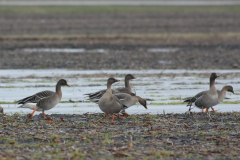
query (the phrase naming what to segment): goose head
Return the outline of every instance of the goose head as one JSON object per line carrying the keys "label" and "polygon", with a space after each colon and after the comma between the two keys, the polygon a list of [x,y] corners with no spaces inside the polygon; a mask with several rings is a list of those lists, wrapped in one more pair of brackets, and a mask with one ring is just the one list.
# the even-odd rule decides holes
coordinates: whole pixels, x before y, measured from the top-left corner
{"label": "goose head", "polygon": [[214,80],[219,77],[216,73],[212,73],[210,76],[210,79],[211,81]]}
{"label": "goose head", "polygon": [[140,97],[139,98],[139,103],[147,109],[149,108],[147,108],[147,104],[146,100]]}
{"label": "goose head", "polygon": [[137,79],[135,78],[137,77],[132,76],[134,75],[128,74],[125,76],[125,80]]}
{"label": "goose head", "polygon": [[121,81],[114,78],[109,78],[107,82],[108,85],[111,85],[116,82]]}
{"label": "goose head", "polygon": [[70,86],[65,79],[61,79],[58,81],[58,85],[65,86],[65,85],[70,87]]}
{"label": "goose head", "polygon": [[231,86],[226,86],[225,85],[224,90],[232,93],[235,94],[233,90],[233,87]]}

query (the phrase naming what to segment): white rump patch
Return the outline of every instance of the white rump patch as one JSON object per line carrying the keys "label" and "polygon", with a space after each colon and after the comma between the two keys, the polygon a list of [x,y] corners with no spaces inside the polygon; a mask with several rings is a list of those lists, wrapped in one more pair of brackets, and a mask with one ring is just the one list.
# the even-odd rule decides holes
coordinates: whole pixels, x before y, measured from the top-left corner
{"label": "white rump patch", "polygon": [[[38,106],[36,104],[38,103],[26,103],[22,105],[17,108],[28,108],[32,110],[33,110]],[[41,108],[37,108],[36,112],[37,111],[42,111],[42,109]]]}

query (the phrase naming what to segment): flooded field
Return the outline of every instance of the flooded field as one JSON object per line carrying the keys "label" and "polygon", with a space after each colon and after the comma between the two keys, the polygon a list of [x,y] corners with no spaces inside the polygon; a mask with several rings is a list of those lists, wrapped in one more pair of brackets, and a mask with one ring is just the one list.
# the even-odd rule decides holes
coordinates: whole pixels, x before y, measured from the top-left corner
{"label": "flooded field", "polygon": [[[62,101],[54,108],[52,110],[46,111],[46,114],[51,114],[55,113],[60,114],[81,114],[89,112],[90,113],[102,113],[97,105],[86,100],[83,94],[94,92],[106,88],[106,81],[108,77],[114,77],[121,80],[121,81],[113,86],[114,87],[124,86],[124,76],[130,73],[137,77],[137,79],[130,81],[137,95],[149,99],[147,110],[139,104],[131,107],[125,112],[132,114],[141,114],[148,113],[152,114],[173,113],[183,113],[189,110],[183,102],[183,99],[194,95],[203,90],[207,90],[209,87],[209,77],[210,73],[215,72],[221,76],[216,81],[216,86],[219,90],[226,85],[232,85],[234,89],[235,93],[240,93],[240,83],[239,79],[240,75],[240,70],[84,70],[55,70],[51,69],[47,70],[0,70],[0,104],[4,109],[5,113],[10,114],[17,113],[31,113],[32,111],[28,109],[16,108],[20,105],[14,103],[15,101],[31,95],[37,92],[45,90],[55,90],[55,86],[57,81],[62,78],[66,79],[71,86],[71,87],[62,87],[63,96]],[[227,99],[225,99],[223,103],[214,108],[219,112],[223,112],[240,111],[239,102],[240,104],[239,95],[227,94]],[[192,111],[200,112],[200,110],[195,107]]]}
{"label": "flooded field", "polygon": [[5,5],[24,6],[40,6],[38,5],[46,6],[50,6],[55,5],[60,6],[58,5],[71,6],[81,5],[84,6],[103,6],[101,5],[108,6],[114,5],[127,6],[132,5],[136,6],[141,5],[162,5],[167,6],[165,5],[176,6],[178,5],[183,6],[199,6],[224,5],[239,5],[240,3],[237,1],[228,0],[228,1],[219,0],[203,1],[191,1],[187,0],[183,1],[167,1],[163,0],[161,1],[157,0],[145,1],[139,0],[141,1],[135,0],[127,1],[117,0],[105,1],[107,0],[102,0],[92,1],[94,0],[88,1],[81,1],[83,0],[77,1],[61,1],[55,0],[53,1],[0,1],[0,5]]}

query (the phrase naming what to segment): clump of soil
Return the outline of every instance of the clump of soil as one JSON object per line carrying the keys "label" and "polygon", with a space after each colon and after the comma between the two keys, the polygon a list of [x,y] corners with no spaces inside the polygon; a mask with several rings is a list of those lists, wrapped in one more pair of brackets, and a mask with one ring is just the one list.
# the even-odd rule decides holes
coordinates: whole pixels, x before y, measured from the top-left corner
{"label": "clump of soil", "polygon": [[0,116],[0,150],[1,154],[0,159],[71,159],[111,159],[115,158],[136,159],[176,158],[184,159],[209,158],[213,159],[226,158],[240,158],[240,145],[239,141],[240,137],[240,113],[236,112],[228,113],[193,113],[189,114],[159,114],[155,115],[145,114],[136,114],[120,119],[116,118],[113,124],[108,124],[104,114],[95,114],[69,115],[57,114],[47,115],[52,118],[45,120],[41,115],[35,115],[32,120],[27,119],[27,115],[23,115],[17,114]]}

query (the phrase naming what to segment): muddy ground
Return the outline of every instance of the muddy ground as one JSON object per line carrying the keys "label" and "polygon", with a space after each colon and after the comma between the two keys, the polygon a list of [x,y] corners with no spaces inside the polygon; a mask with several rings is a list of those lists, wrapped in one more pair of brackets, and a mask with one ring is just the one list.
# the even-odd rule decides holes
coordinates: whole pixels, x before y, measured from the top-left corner
{"label": "muddy ground", "polygon": [[[85,13],[33,14],[11,13],[0,13],[0,69],[37,69],[44,68],[93,69],[236,69],[240,68],[240,40],[239,35],[226,35],[230,32],[239,32],[240,20],[240,13],[202,13],[174,13],[114,13],[110,14],[102,13],[95,14]],[[107,123],[104,114],[87,114],[71,115],[57,114],[47,115],[53,119],[46,120],[40,115],[36,115],[33,120],[28,120],[26,114],[0,115],[0,159],[107,159],[121,158],[126,159],[157,159],[162,158],[177,159],[235,159],[240,158],[240,116],[239,112],[227,113],[219,113],[215,114],[211,112],[210,114],[202,113],[182,114],[132,115],[123,119],[116,118],[113,124]],[[88,50],[99,49],[104,49],[104,53],[97,53],[93,51],[80,53],[59,53],[25,52],[24,48],[84,48]],[[178,48],[176,52],[149,52],[150,48]],[[149,35],[167,34],[167,36],[143,36]],[[97,74],[86,76],[98,77]],[[231,75],[231,72],[223,76]],[[196,33],[201,35],[194,35]]]}
{"label": "muddy ground", "polygon": [[[240,68],[240,44],[240,40],[239,35],[224,36],[219,36],[219,34],[226,34],[230,32],[234,33],[239,31],[240,21],[236,21],[240,18],[240,13],[201,13],[173,13],[168,13],[97,13],[99,14],[88,13],[30,14],[1,13],[0,24],[0,35],[1,33],[0,44],[0,67],[1,69],[56,68],[83,69],[236,69]],[[25,48],[67,48],[104,49],[104,53],[96,53],[93,51],[81,53],[57,53],[27,52],[23,50]],[[178,48],[177,52],[148,52],[152,48]],[[149,37],[145,36],[137,37],[139,35],[146,35],[149,34],[169,34],[169,36],[161,37]],[[51,35],[70,36],[67,38],[51,38]],[[18,38],[24,35],[30,36],[30,38]],[[199,36],[190,35],[195,33],[200,34]],[[38,36],[47,35],[44,39]],[[110,38],[106,35],[117,35]],[[175,34],[180,34],[184,36],[175,36]],[[11,39],[7,36],[13,36]],[[185,37],[185,34],[190,36]],[[201,34],[206,35],[202,37]],[[80,35],[84,37],[77,37]]]}
{"label": "muddy ground", "polygon": [[151,115],[147,114],[139,115],[132,115],[123,119],[115,118],[113,125],[108,123],[104,114],[94,114],[72,115],[54,114],[49,116],[53,119],[44,120],[42,115],[34,116],[33,120],[27,119],[27,115],[21,115],[17,114],[11,115],[0,115],[0,136],[0,150],[1,154],[0,159],[60,159],[111,159],[115,158],[132,159],[149,159],[168,158],[173,159],[177,158],[182,159],[233,159],[240,158],[240,122],[239,113],[210,113],[174,114],[163,114]]}
{"label": "muddy ground", "polygon": [[136,13],[131,13],[62,13],[52,14],[54,13],[46,14],[25,14],[21,13],[15,14],[5,13],[1,13],[0,26],[1,24],[0,35],[40,35],[44,34],[46,35],[50,34],[73,35],[94,35],[99,34],[103,35],[108,34],[125,34],[154,33],[216,33],[235,32],[239,32],[239,28],[240,22],[236,20],[240,19],[240,13],[218,13],[210,12],[204,13],[200,12],[196,13],[192,12],[183,13],[175,12],[166,13],[162,12],[158,13],[145,12],[141,13]]}

